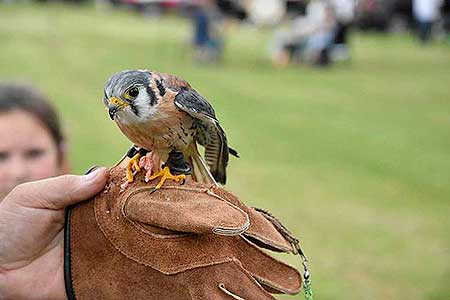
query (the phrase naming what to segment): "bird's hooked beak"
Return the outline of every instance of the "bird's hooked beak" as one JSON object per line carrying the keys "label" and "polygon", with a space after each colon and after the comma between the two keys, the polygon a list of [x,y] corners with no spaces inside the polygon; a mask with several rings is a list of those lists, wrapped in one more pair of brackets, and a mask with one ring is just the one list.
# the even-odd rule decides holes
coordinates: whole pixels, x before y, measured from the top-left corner
{"label": "bird's hooked beak", "polygon": [[127,103],[120,99],[116,97],[111,97],[109,100],[108,109],[109,115],[112,120],[114,120],[114,118],[118,111],[119,111],[128,106],[128,103]]}

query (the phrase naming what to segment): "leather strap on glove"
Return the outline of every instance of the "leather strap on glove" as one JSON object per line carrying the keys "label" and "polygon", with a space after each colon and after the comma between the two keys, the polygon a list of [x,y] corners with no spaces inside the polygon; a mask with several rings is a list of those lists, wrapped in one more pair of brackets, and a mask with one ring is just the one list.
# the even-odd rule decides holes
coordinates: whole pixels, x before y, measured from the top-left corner
{"label": "leather strap on glove", "polygon": [[241,299],[250,300],[276,299],[270,294],[298,294],[303,280],[297,270],[269,256],[264,249],[288,253],[296,253],[297,249],[283,231],[284,226],[271,220],[271,216],[262,211],[247,207],[233,195],[221,188],[203,185],[189,180],[181,187],[178,183],[166,182],[160,190],[153,192],[154,182],[145,183],[142,176],[137,176],[136,181],[124,191],[120,191],[124,170],[118,167],[111,169],[111,175],[105,190],[93,199],[79,204],[68,210],[65,234],[65,276],[67,293],[70,300],[104,299],[211,300]]}

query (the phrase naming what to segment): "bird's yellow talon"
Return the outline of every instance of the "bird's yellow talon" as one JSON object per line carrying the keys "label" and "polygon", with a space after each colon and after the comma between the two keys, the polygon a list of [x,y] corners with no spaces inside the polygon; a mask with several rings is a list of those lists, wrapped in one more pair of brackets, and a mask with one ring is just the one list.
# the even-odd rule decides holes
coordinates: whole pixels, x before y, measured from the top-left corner
{"label": "bird's yellow talon", "polygon": [[136,172],[140,172],[141,169],[139,165],[139,161],[141,156],[138,152],[133,158],[132,157],[128,163],[127,170],[127,179],[128,183],[132,183],[134,180],[133,168]]}
{"label": "bird's yellow talon", "polygon": [[132,171],[127,170],[127,181],[128,183],[132,183],[134,181],[134,177]]}
{"label": "bird's yellow talon", "polygon": [[152,180],[161,177],[160,181],[159,182],[156,186],[155,189],[160,189],[167,179],[168,180],[173,180],[177,182],[182,181],[180,182],[184,182],[186,179],[186,175],[183,174],[179,175],[175,175],[171,174],[169,167],[166,166],[159,172],[151,176],[150,176],[149,180]]}
{"label": "bird's yellow talon", "polygon": [[140,160],[138,159],[133,161],[133,166],[136,171],[136,172],[140,172],[141,170],[141,169],[138,162]]}

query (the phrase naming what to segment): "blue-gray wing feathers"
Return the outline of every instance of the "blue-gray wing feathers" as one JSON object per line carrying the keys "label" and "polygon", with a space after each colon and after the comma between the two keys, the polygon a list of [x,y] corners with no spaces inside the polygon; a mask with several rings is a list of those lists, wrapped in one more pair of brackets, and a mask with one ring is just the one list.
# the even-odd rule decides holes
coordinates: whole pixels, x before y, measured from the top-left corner
{"label": "blue-gray wing feathers", "polygon": [[198,92],[193,89],[189,89],[181,88],[175,98],[175,105],[195,119],[197,123],[197,127],[195,139],[201,145],[205,147],[205,159],[212,175],[216,181],[225,184],[226,180],[226,168],[228,164],[229,156],[229,150],[225,133],[215,115],[214,110],[207,100],[201,96]]}

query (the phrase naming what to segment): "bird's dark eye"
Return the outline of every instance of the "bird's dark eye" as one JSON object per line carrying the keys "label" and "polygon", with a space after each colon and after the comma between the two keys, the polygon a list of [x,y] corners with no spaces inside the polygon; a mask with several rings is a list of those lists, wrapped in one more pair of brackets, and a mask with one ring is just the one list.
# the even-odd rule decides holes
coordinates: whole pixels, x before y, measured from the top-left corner
{"label": "bird's dark eye", "polygon": [[139,91],[138,88],[134,87],[130,89],[129,89],[127,93],[130,97],[135,98],[139,95]]}

